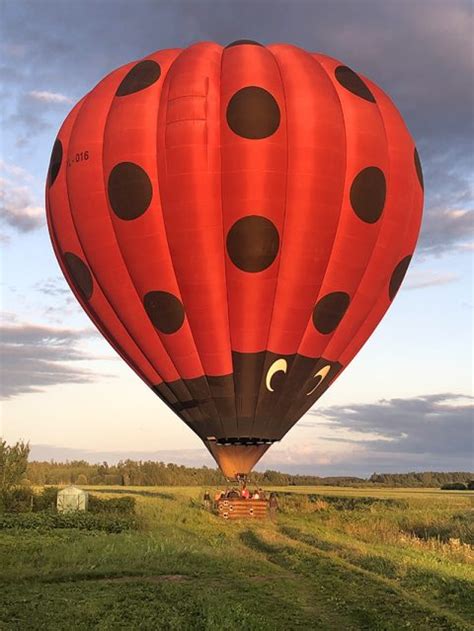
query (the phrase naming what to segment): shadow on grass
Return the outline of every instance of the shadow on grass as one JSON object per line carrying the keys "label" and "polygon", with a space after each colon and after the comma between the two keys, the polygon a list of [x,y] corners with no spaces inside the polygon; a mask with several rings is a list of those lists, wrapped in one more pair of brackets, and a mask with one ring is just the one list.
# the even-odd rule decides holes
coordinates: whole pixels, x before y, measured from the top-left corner
{"label": "shadow on grass", "polygon": [[474,620],[474,601],[472,597],[472,585],[469,581],[451,577],[438,573],[409,566],[401,565],[385,557],[378,555],[360,553],[352,548],[343,545],[325,541],[312,534],[305,533],[294,527],[281,526],[279,530],[292,540],[304,543],[320,551],[331,553],[335,553],[338,557],[352,565],[366,570],[381,577],[396,581],[404,589],[417,592],[421,596],[434,604],[444,605]]}
{"label": "shadow on grass", "polygon": [[[363,565],[349,562],[344,556],[339,557],[338,552],[345,552],[344,547],[333,546],[330,552],[321,548],[328,547],[317,540],[308,539],[296,530],[284,528],[281,532],[295,541],[295,545],[299,542],[308,544],[317,549],[313,552],[291,545],[270,544],[250,530],[243,532],[240,536],[241,541],[251,549],[264,555],[266,559],[299,576],[300,588],[311,591],[314,602],[321,601],[343,616],[348,615],[355,626],[350,628],[398,631],[402,628],[412,626],[419,629],[442,630],[469,629],[468,625],[461,619],[459,610],[454,614],[439,610],[437,602],[426,601],[418,596],[409,597],[409,586],[401,593],[398,582],[388,580],[377,557],[368,560],[368,565],[372,567],[376,565],[379,572],[363,573]],[[396,566],[390,562],[384,563],[386,568],[394,574]],[[336,552],[337,556],[333,556],[332,552]]]}
{"label": "shadow on grass", "polygon": [[375,506],[390,508],[408,508],[409,504],[406,500],[389,498],[379,498],[368,496],[355,496],[329,495],[308,493],[308,494],[288,492],[279,492],[279,496],[282,501],[290,504],[294,502],[298,508],[301,501],[304,499],[311,504],[315,504],[322,502],[338,511],[367,510]]}
{"label": "shadow on grass", "polygon": [[404,532],[424,540],[436,539],[444,543],[448,542],[452,539],[457,539],[462,543],[470,545],[474,545],[474,511],[468,511],[454,515],[449,520],[439,523],[430,523],[426,524],[420,523],[408,524],[402,527]]}
{"label": "shadow on grass", "polygon": [[248,547],[258,552],[262,553],[266,555],[274,555],[280,553],[285,550],[283,546],[278,546],[268,543],[259,537],[251,530],[246,530],[240,534],[240,540]]}

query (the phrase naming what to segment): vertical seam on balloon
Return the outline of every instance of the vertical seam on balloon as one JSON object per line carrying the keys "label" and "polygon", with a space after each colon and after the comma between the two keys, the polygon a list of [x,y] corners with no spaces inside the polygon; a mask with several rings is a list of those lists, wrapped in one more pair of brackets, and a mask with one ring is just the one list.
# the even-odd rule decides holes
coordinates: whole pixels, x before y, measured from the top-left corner
{"label": "vertical seam on balloon", "polygon": [[[260,378],[260,382],[250,434],[253,436],[253,429],[258,408],[261,398],[260,394],[265,377],[265,371],[266,359],[268,352],[268,344],[272,328],[272,324],[276,299],[280,277],[280,270],[284,239],[285,229],[287,221],[288,189],[289,148],[288,121],[287,110],[287,99],[282,72],[279,64],[277,58],[269,48],[266,48],[273,59],[280,78],[281,87],[283,95],[285,121],[286,139],[286,149],[285,192],[283,218],[281,234],[277,265],[278,265],[277,275],[274,289],[272,307],[268,326],[267,337],[264,349],[264,356],[262,364],[262,373]],[[268,420],[264,422],[263,429],[267,432]],[[262,435],[257,437],[264,438],[267,436]]]}
{"label": "vertical seam on balloon", "polygon": [[[101,292],[106,302],[124,329],[126,334],[149,365],[157,374],[161,378],[160,374],[142,351],[121,320],[105,294],[101,286],[88,259],[77,229],[72,211],[72,207],[68,184],[67,155],[67,151],[64,151],[65,185],[68,208],[67,211],[69,213],[76,237],[80,246],[83,255],[94,281]],[[81,299],[73,284],[70,284],[74,295],[85,312],[113,348],[140,377],[142,373],[135,368],[132,361],[128,359],[128,354],[122,350],[118,341],[112,342],[115,338],[109,334],[101,319],[96,316],[97,323],[88,313],[89,309],[96,315],[96,312],[87,302]],[[69,148],[70,140],[76,124],[80,112],[87,99],[87,94],[81,104],[70,130],[67,140],[67,148]],[[64,274],[66,267],[62,265],[62,260],[58,256],[58,261],[61,269],[67,280],[70,273]],[[51,214],[51,224],[54,230],[54,221]],[[86,309],[83,305],[88,305]],[[49,190],[48,192],[48,201],[49,199]]]}
{"label": "vertical seam on balloon", "polygon": [[[331,261],[332,256],[339,232],[340,232],[341,220],[343,213],[344,195],[346,186],[347,174],[347,128],[343,105],[337,90],[332,81],[326,69],[313,54],[311,56],[327,76],[339,103],[342,116],[344,132],[345,165],[344,176],[344,181],[342,187],[342,192],[338,218],[336,229],[330,252],[328,257],[326,266],[317,295],[316,295],[314,304],[316,304],[319,298],[321,289],[323,286]],[[298,345],[297,353],[298,353],[307,328],[312,317],[312,311],[311,314],[302,336]]]}
{"label": "vertical seam on balloon", "polygon": [[233,401],[235,412],[235,423],[237,435],[239,435],[237,407],[237,400],[235,382],[235,372],[233,359],[232,340],[232,332],[230,315],[229,298],[227,271],[226,240],[224,214],[223,180],[222,157],[223,153],[222,140],[223,102],[222,87],[222,72],[223,60],[225,53],[225,48],[222,48],[221,54],[219,80],[219,154],[220,162],[221,218],[223,238],[222,243],[223,244],[222,253],[224,271],[226,303],[229,337],[230,355],[232,370],[231,376],[234,393],[234,397]]}
{"label": "vertical seam on balloon", "polygon": [[[160,177],[158,160],[156,165],[157,169],[158,193],[160,203],[160,209],[163,222],[164,234],[167,244],[169,257],[174,277],[179,290],[181,302],[185,308],[184,301],[179,283],[178,276],[175,269],[174,264],[166,228],[165,216],[163,212],[163,201],[161,196]],[[205,379],[209,390],[209,385],[207,381],[195,341],[192,333],[191,324],[186,310],[184,307],[185,315],[185,319],[187,320],[192,341]],[[163,89],[166,77],[168,77],[173,65],[184,51],[186,49],[181,49],[171,63],[163,80]],[[158,103],[157,114],[159,118],[162,100],[166,105],[166,109],[168,105],[168,99],[163,99],[164,90],[162,89]],[[190,390],[181,374],[175,365],[176,371],[181,378],[181,380],[192,398]],[[164,158],[166,173],[168,173],[168,166],[166,148],[165,142]],[[155,133],[156,131],[156,136],[157,150],[156,155],[158,155],[158,135],[159,131],[157,122]],[[197,406],[204,420],[207,419],[199,404]],[[166,111],[165,112],[165,122],[166,120]],[[170,360],[172,360],[170,355]]]}
{"label": "vertical seam on balloon", "polygon": [[[115,228],[115,226],[110,213],[109,203],[107,195],[107,183],[104,164],[105,145],[106,147],[105,138],[110,117],[115,101],[115,94],[113,94],[108,106],[104,122],[104,127],[103,129],[104,137],[102,145],[102,159],[101,163],[102,177],[103,182],[105,199],[111,227],[111,233],[114,237],[118,252],[120,256],[123,266],[123,270],[125,274],[129,279],[132,287],[137,297],[139,303],[143,308],[143,304],[140,298],[140,295],[126,263]],[[180,374],[165,347],[164,350],[169,359],[171,364],[175,367],[177,374]],[[158,369],[144,351],[142,351],[155,369],[158,374],[160,374]],[[117,312],[117,316],[123,324],[123,323]],[[138,347],[138,345],[133,336],[131,336],[134,340]],[[155,334],[160,337],[156,332],[155,330]]]}
{"label": "vertical seam on balloon", "polygon": [[[411,211],[409,217],[406,224],[406,228],[404,235],[408,234],[410,227],[410,219],[412,219],[414,214],[416,210],[416,207],[414,203],[414,199],[416,194],[416,186],[417,178],[414,172],[411,178],[411,205],[410,203]],[[369,319],[377,307],[383,294],[377,296],[376,300],[373,302],[366,315],[365,320]],[[379,111],[385,129],[386,129],[385,120],[381,109],[377,101],[376,103],[377,107]],[[350,345],[350,341],[344,348],[339,355],[340,358]],[[394,272],[389,270],[389,274],[387,279],[385,279],[384,286],[390,281],[390,275]],[[382,315],[385,314],[390,307],[392,301],[388,300],[387,306]],[[367,338],[362,344],[359,348],[359,351],[365,344],[369,338]],[[379,321],[376,325],[372,331],[373,332],[381,322],[381,317]],[[388,96],[384,94],[391,106],[392,105],[390,100]],[[404,247],[400,247],[398,251],[403,253]],[[411,254],[413,254],[416,244],[416,240]],[[405,240],[403,238],[402,245],[405,245]],[[396,260],[399,260],[400,254],[398,254]],[[381,91],[376,85],[375,88]],[[390,151],[389,153],[389,163],[390,161]],[[368,81],[367,80],[364,76],[364,80]],[[372,85],[370,89],[373,89]],[[407,129],[407,135],[409,132]],[[361,281],[363,281],[363,277]]]}
{"label": "vertical seam on balloon", "polygon": [[[144,309],[142,300],[134,281],[127,267],[125,260],[115,228],[114,223],[110,215],[109,203],[107,199],[107,206],[109,210],[109,214],[112,230],[117,246],[118,251],[122,259],[124,269],[137,296],[139,305]],[[191,393],[185,381],[177,368],[160,335],[150,322],[155,334],[162,344],[164,353],[180,378],[184,387],[189,395],[190,399],[192,399]],[[104,140],[109,118],[113,107],[115,97],[113,96],[109,106],[105,120],[104,129]],[[107,184],[105,176],[104,159],[105,141],[102,148],[102,165],[104,184],[104,190],[107,191]],[[173,381],[167,382],[163,381],[169,388],[179,402],[180,398],[173,389]],[[201,421],[192,419],[194,425],[190,425],[179,413],[178,415],[193,431],[197,431],[193,426]],[[163,83],[172,65],[173,61],[169,67],[167,73],[163,77]],[[180,55],[179,51],[174,60]],[[158,103],[157,112],[159,111],[159,101]],[[143,317],[148,318],[145,312]],[[154,367],[154,363],[149,360]],[[161,196],[160,198],[160,207],[161,205]],[[159,373],[158,369],[154,368]],[[170,260],[172,261],[170,253]],[[159,186],[158,193],[159,195]]]}
{"label": "vertical seam on balloon", "polygon": [[[162,380],[164,383],[159,370],[150,359],[147,354],[138,344],[110,301],[101,283],[100,283],[96,277],[97,284],[100,288],[111,309],[124,328],[135,345],[141,352],[145,358]],[[84,253],[84,256],[90,269],[92,269],[88,260],[74,220],[74,216],[71,210],[70,211],[72,220],[77,236],[79,242]],[[114,97],[112,97],[104,123],[104,134],[107,124],[107,120],[110,113],[112,103]],[[103,166],[103,146],[102,147],[102,154],[101,156],[102,162],[101,166],[102,170],[105,189],[104,192],[106,198],[105,174]],[[128,273],[120,248],[118,247],[119,252],[126,273]],[[72,209],[68,186],[67,188],[69,207]],[[112,232],[117,240],[112,220],[109,218],[112,225]],[[77,122],[77,118],[72,128],[70,136],[71,137]],[[132,280],[132,287],[136,290]],[[86,103],[87,95],[83,102]],[[140,303],[139,296],[137,291],[137,296]]]}
{"label": "vertical seam on balloon", "polygon": [[[353,292],[353,297],[355,296],[365,275],[366,275],[367,269],[373,256],[374,251],[376,248],[382,224],[386,218],[386,214],[382,212],[382,216],[378,223],[378,229],[377,236],[372,246],[370,255],[367,262],[367,265],[359,279],[359,281],[356,286]],[[324,356],[326,350],[329,345],[334,337],[337,333],[337,327],[336,330],[329,334],[325,344],[321,351],[319,360],[314,368],[315,371],[318,370],[322,362],[321,361]],[[377,103],[375,103],[380,120],[384,131],[385,139],[387,138],[386,133],[384,121]],[[388,150],[386,151],[387,159],[387,175],[386,179],[387,183],[386,190],[388,193],[389,170],[390,158]],[[330,258],[331,258],[334,245],[337,239],[337,232],[334,240]],[[348,308],[343,317],[345,317],[348,311],[350,310],[351,305],[350,303]],[[338,361],[341,354],[339,354],[337,358],[333,361],[339,363]],[[343,371],[344,367],[343,367],[336,376],[337,377]],[[333,85],[337,94],[337,90],[331,80],[331,84]],[[324,69],[324,71],[328,74],[326,70],[322,64],[320,64]],[[308,410],[312,408],[312,406],[309,407]],[[342,104],[341,104],[341,108],[343,111]],[[327,272],[327,267],[326,269],[325,276]],[[322,285],[324,282],[324,276],[323,279]],[[386,193],[386,200],[388,196]],[[340,101],[339,94],[338,96]],[[347,140],[346,145],[347,147]],[[346,170],[347,173],[347,167]],[[352,304],[352,298],[351,301]]]}
{"label": "vertical seam on balloon", "polygon": [[[386,151],[387,162],[386,177],[386,191],[385,206],[387,202],[390,189],[390,180],[391,158],[389,149],[385,122],[383,115],[377,100],[376,99],[375,104],[384,132]],[[370,255],[368,259],[366,267],[360,278],[358,283],[354,290],[353,295],[355,297],[366,276],[375,252],[376,250],[382,228],[387,219],[387,214],[383,210],[379,225],[377,236],[373,244]],[[331,335],[326,344],[324,350],[326,349],[333,339],[333,335]],[[365,317],[366,319],[374,307],[375,301],[370,308]],[[344,315],[345,318],[349,311],[350,312],[352,304],[350,304]],[[343,352],[342,350],[334,361],[338,361]],[[344,350],[348,347],[345,345]]]}
{"label": "vertical seam on balloon", "polygon": [[[166,239],[171,267],[180,295],[181,303],[185,306],[177,272],[175,268],[169,240],[167,230],[165,215],[163,211],[163,202],[161,194],[159,165],[157,160],[156,166],[156,170],[158,185],[158,189],[157,193],[160,201],[160,207],[164,230],[164,235]],[[208,388],[210,399],[213,403],[213,399],[208,381],[204,371],[196,342],[192,331],[190,319],[185,308],[185,318],[188,323],[190,335],[195,352],[198,358],[202,373]],[[166,122],[166,115],[168,107],[168,101],[165,97],[164,90],[162,89],[158,103],[157,111],[156,140],[156,155],[158,155],[158,145],[159,139],[158,118],[161,107],[165,107],[164,116]],[[171,63],[163,80],[163,89],[164,87],[165,78],[169,76],[173,66],[186,49],[181,49]],[[198,403],[198,408],[205,423],[207,417],[204,411]],[[166,167],[167,170],[166,136],[164,141],[164,151]],[[175,366],[176,369],[187,389],[189,389],[184,378]],[[219,414],[218,415],[220,423],[222,427],[222,421]]]}
{"label": "vertical seam on balloon", "polygon": [[[318,293],[316,297],[315,306],[319,300],[321,288],[324,284],[325,279],[327,275],[336,242],[339,234],[342,214],[342,209],[344,202],[344,194],[346,186],[347,174],[347,136],[346,129],[347,129],[342,102],[337,89],[329,73],[322,63],[321,63],[313,53],[311,56],[327,75],[339,102],[344,123],[346,156],[346,164],[343,188],[343,194],[341,198],[341,209],[338,220],[338,223],[327,264]],[[331,341],[335,332],[329,334],[324,346],[319,354],[320,355],[313,369],[316,372],[323,363],[326,363],[322,361],[326,348]],[[289,417],[291,418],[298,411],[292,406],[289,407]],[[312,312],[310,318],[306,326],[305,333],[312,318]],[[298,351],[304,338],[304,333],[298,347]],[[313,407],[313,403],[307,411]],[[340,369],[339,373],[343,371]]]}
{"label": "vertical seam on balloon", "polygon": [[[387,214],[382,211],[382,216],[378,222],[378,230],[376,238],[372,245],[370,255],[367,261],[367,264],[353,292],[353,298],[354,298],[365,276],[377,246],[380,233],[383,224],[387,217]],[[390,167],[390,154],[387,148],[386,151],[387,164],[386,177],[386,194],[384,206],[385,207],[388,196],[390,177],[389,179]],[[385,146],[387,147],[387,136],[384,120],[377,102],[374,103],[381,122],[385,138]],[[335,331],[329,335],[321,352],[321,357],[323,357],[326,350],[335,335],[337,335],[337,326]],[[344,318],[351,309],[352,298],[348,308],[344,314]],[[337,359],[333,360],[338,362],[339,354]]]}
{"label": "vertical seam on balloon", "polygon": [[[132,361],[122,349],[114,337],[110,335],[102,325],[102,321],[91,306],[85,307],[86,302],[82,298],[72,283],[68,279],[69,275],[62,261],[61,254],[61,247],[54,226],[54,222],[49,209],[50,205],[49,198],[49,194],[47,191],[46,196],[46,210],[48,229],[54,252],[59,266],[74,296],[81,306],[87,316],[105,339],[134,372],[150,387],[153,385],[142,371],[134,366]],[[92,277],[96,281],[92,270],[90,270]],[[149,367],[154,370],[152,366]]]}
{"label": "vertical seam on balloon", "polygon": [[[336,228],[334,235],[332,246],[327,258],[325,270],[321,278],[321,283],[317,291],[314,301],[315,306],[318,300],[330,263],[335,244],[340,227],[347,175],[347,142],[346,123],[342,103],[338,93],[325,68],[313,54],[307,53],[309,56],[321,69],[328,77],[328,80],[336,96],[338,102],[342,120],[344,135],[344,147],[345,161],[344,176],[342,186],[342,191]],[[302,329],[301,337],[296,348],[295,359],[286,376],[286,379],[289,380],[291,374],[295,367],[299,353],[300,347],[311,319],[314,308],[313,306],[307,323]],[[291,418],[290,412],[294,402],[291,402],[289,407],[285,410],[288,414],[288,418]],[[282,422],[278,426],[279,434],[287,424]],[[315,371],[322,356],[318,358],[318,361],[314,367]],[[280,403],[280,399],[276,403]]]}

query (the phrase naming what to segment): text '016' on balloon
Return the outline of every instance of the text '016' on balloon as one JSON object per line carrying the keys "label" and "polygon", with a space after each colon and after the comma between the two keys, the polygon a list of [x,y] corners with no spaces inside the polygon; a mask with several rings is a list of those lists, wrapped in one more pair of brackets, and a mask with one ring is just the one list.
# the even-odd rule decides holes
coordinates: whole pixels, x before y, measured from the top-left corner
{"label": "text '016' on balloon", "polygon": [[419,233],[423,201],[423,180],[419,154],[402,118],[388,96],[370,80],[332,58],[285,44],[263,45],[243,39],[224,47],[210,42],[156,52],[113,71],[77,103],[63,123],[53,147],[46,189],[47,214],[51,238],[60,266],[79,302],[112,346],[154,392],[202,439],[227,477],[247,474],[273,442],[279,441],[326,390],[362,347],[392,302],[405,276]]}

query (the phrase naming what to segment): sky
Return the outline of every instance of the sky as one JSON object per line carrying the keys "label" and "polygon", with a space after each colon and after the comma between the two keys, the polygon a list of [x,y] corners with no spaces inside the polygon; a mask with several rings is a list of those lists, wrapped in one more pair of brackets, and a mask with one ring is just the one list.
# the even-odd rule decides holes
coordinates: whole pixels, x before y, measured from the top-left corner
{"label": "sky", "polygon": [[256,467],[322,475],[370,475],[373,471],[473,470],[472,362],[473,148],[473,6],[470,1],[446,0],[219,1],[44,1],[0,0],[0,92],[3,104],[0,131],[0,197],[2,389],[1,435],[9,442],[28,440],[35,459],[77,459],[114,462],[125,457],[210,466],[213,462],[198,438],[157,399],[102,339],[74,299],[55,261],[45,222],[44,185],[51,149],[59,127],[72,106],[110,70],[159,49],[181,47],[206,39],[223,44],[245,38],[265,43],[286,42],[335,57],[374,81],[391,96],[403,116],[418,147],[425,179],[425,211],[420,240],[411,266],[394,304],[363,349],[329,390],[280,443],[271,448]]}

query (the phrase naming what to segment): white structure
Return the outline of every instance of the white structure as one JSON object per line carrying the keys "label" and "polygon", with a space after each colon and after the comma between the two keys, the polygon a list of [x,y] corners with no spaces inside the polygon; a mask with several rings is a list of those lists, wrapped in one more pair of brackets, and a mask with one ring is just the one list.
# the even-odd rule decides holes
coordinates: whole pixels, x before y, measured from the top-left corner
{"label": "white structure", "polygon": [[85,510],[87,510],[88,500],[88,492],[73,486],[68,486],[57,493],[57,508],[58,512]]}

